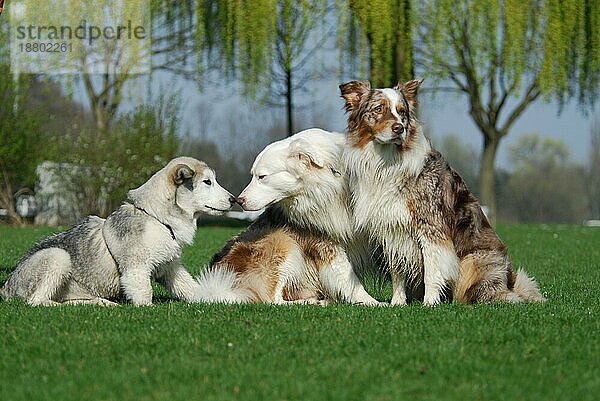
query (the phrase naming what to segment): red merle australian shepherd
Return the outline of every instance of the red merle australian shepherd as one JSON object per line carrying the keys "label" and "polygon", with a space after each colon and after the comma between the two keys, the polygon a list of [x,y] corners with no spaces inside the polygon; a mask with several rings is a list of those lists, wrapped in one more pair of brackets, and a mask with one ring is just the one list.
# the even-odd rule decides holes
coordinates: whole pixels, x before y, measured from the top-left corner
{"label": "red merle australian shepherd", "polygon": [[506,247],[490,225],[480,206],[455,170],[451,168],[441,154],[432,148],[416,118],[417,91],[422,81],[413,80],[392,88],[372,89],[369,82],[354,81],[339,85],[348,115],[348,143],[344,157],[352,191],[356,229],[365,232],[382,247],[386,265],[390,267],[393,289],[392,304],[405,304],[418,287],[424,288],[423,301],[425,305],[434,305],[451,298],[463,303],[501,301],[518,302],[544,300],[535,282],[522,270],[515,272],[508,256]]}

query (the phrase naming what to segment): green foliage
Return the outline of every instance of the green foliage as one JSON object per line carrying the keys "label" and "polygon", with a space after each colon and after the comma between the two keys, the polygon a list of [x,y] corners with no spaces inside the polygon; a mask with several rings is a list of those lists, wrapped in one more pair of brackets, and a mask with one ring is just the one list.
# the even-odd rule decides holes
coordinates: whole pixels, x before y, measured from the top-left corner
{"label": "green foliage", "polygon": [[593,105],[598,91],[598,78],[600,74],[600,51],[594,51],[599,33],[596,16],[600,11],[600,2],[573,0],[565,1],[551,0],[505,1],[499,2],[490,0],[472,1],[431,0],[418,3],[412,16],[417,38],[415,42],[416,63],[425,74],[434,78],[429,81],[435,87],[441,82],[449,83],[467,96],[469,113],[484,138],[481,164],[479,193],[482,201],[489,209],[492,223],[496,215],[495,172],[495,158],[501,139],[509,133],[514,124],[531,104],[541,98],[558,100],[561,105],[576,96],[583,107]]}
{"label": "green foliage", "polygon": [[[355,57],[364,60],[368,53],[369,67],[369,78],[375,87],[391,86],[400,81],[411,79],[413,75],[412,42],[413,38],[412,27],[411,0],[348,0],[347,3],[338,2],[339,14],[338,43],[341,49],[350,50],[350,58]],[[365,75],[364,64],[362,64],[361,75]]]}
{"label": "green foliage", "polygon": [[177,134],[179,126],[179,116],[180,104],[173,98],[167,98],[163,96],[158,99],[154,105],[144,104],[136,107],[133,111],[118,118],[110,131],[101,136],[96,135],[96,131],[83,131],[74,141],[63,144],[64,150],[61,158],[56,161],[69,163],[69,169],[61,168],[57,173],[69,192],[75,194],[81,215],[94,214],[105,216],[117,207],[126,197],[127,191],[140,185],[176,155],[179,145]]}
{"label": "green foliage", "polygon": [[[73,306],[50,308],[31,308],[18,301],[0,301],[0,348],[4,351],[0,363],[0,398],[4,400],[193,400],[378,400],[508,400],[595,400],[600,389],[597,362],[600,299],[595,295],[600,274],[600,230],[575,226],[546,226],[514,225],[498,227],[502,238],[509,247],[516,266],[524,266],[539,282],[549,301],[543,304],[445,305],[427,309],[416,303],[405,307],[373,308],[354,306],[186,305],[161,296],[157,304],[149,308]],[[4,281],[21,253],[48,231],[37,228],[17,229],[0,226],[0,284]],[[208,227],[199,229],[194,246],[184,249],[184,259],[194,275],[237,229]]]}
{"label": "green foliage", "polygon": [[[200,64],[215,68],[229,76],[238,76],[242,83],[245,93],[251,97],[255,97],[260,88],[270,85],[275,45],[276,40],[283,40],[289,48],[302,49],[305,38],[299,35],[293,36],[294,31],[293,26],[308,22],[321,23],[326,11],[325,0],[304,0],[300,1],[278,0],[254,0],[251,5],[242,0],[199,0],[197,13],[199,22],[196,38],[199,49]],[[285,28],[284,38],[278,37],[278,24]],[[292,59],[288,57],[284,62],[284,67],[291,67]],[[215,65],[210,65],[210,60],[218,60]],[[298,51],[290,52],[298,57]]]}
{"label": "green foliage", "polygon": [[35,176],[34,172],[37,164],[45,151],[37,143],[42,136],[39,131],[40,117],[25,107],[26,97],[29,81],[26,76],[16,80],[10,75],[8,66],[0,64],[0,90],[0,185],[4,185],[6,180],[17,189],[22,186],[33,186]]}
{"label": "green foliage", "polygon": [[259,83],[264,76],[265,71],[269,70],[271,61],[278,5],[277,0],[254,0],[251,7],[242,0],[198,0],[198,20],[204,23],[199,24],[197,38],[200,48],[200,53],[206,48],[209,52],[209,58],[213,51],[225,62],[225,72],[230,74],[238,72],[246,90],[250,95],[254,95]]}
{"label": "green foliage", "polygon": [[38,162],[43,155],[44,149],[40,149],[36,143],[41,136],[39,132],[40,117],[26,107],[27,93],[31,81],[29,76],[16,77],[11,74],[10,65],[4,61],[10,59],[8,43],[8,25],[0,19],[0,172],[0,192],[9,192],[0,197],[0,208],[8,208],[7,202],[12,202],[12,192],[17,190],[21,187],[33,185],[35,176],[34,171]]}
{"label": "green foliage", "polygon": [[530,82],[536,82],[545,98],[554,97],[563,103],[578,93],[581,104],[592,104],[596,96],[600,71],[600,28],[600,3],[593,1],[570,0],[566,1],[550,0],[507,0],[500,2],[490,0],[476,1],[465,0],[461,1],[442,0],[422,2],[415,8],[414,23],[419,29],[420,46],[419,51],[420,63],[427,75],[431,75],[435,81],[450,80],[457,74],[456,65],[466,64],[474,67],[467,79],[472,80],[479,86],[498,85],[510,90],[511,95],[517,95],[524,79]]}

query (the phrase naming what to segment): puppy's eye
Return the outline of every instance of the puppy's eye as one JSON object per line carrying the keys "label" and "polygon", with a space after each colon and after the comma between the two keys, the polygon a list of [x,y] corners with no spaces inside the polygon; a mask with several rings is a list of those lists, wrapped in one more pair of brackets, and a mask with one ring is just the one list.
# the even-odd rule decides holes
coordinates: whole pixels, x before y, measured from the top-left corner
{"label": "puppy's eye", "polygon": [[259,175],[258,178],[260,180],[264,179],[266,176],[267,175]]}
{"label": "puppy's eye", "polygon": [[203,183],[209,186],[213,184],[212,183],[210,179],[206,179],[202,181],[204,182]]}
{"label": "puppy's eye", "polygon": [[379,105],[372,110],[372,111],[376,113],[381,113],[383,109],[382,105]]}

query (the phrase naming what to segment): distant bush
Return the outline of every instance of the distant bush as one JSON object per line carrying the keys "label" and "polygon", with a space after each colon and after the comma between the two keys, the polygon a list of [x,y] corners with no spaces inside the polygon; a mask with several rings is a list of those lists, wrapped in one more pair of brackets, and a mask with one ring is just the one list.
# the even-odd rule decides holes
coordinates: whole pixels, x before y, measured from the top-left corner
{"label": "distant bush", "polygon": [[68,169],[62,168],[56,174],[64,190],[73,194],[80,217],[90,214],[105,216],[117,207],[126,197],[127,191],[140,185],[176,155],[179,147],[178,132],[180,104],[172,98],[161,97],[154,105],[145,104],[138,106],[132,111],[118,118],[111,130],[102,135],[93,130],[84,131],[71,142],[62,144],[64,150],[62,160],[72,167]]}

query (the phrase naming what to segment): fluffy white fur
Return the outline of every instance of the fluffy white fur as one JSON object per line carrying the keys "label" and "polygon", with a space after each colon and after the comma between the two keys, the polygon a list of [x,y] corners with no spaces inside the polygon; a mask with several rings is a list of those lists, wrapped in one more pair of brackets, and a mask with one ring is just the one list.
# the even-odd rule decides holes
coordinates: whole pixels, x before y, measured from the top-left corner
{"label": "fluffy white fur", "polygon": [[[365,264],[369,257],[369,250],[367,238],[355,234],[347,179],[342,169],[341,156],[346,139],[343,134],[329,132],[319,129],[310,129],[300,132],[289,138],[268,145],[257,157],[251,169],[252,179],[248,186],[243,190],[238,199],[245,210],[258,210],[278,203],[289,222],[295,227],[300,227],[325,236],[340,245],[338,257],[332,265],[321,269],[322,281],[330,291],[340,295],[344,301],[374,305],[379,303],[367,293],[358,279],[352,266]],[[346,254],[345,249],[349,251],[350,261]]]}
{"label": "fluffy white fur", "polygon": [[[406,304],[406,292],[404,283],[411,281],[416,277],[407,277],[401,272],[408,271],[412,272],[423,270],[419,268],[408,268],[402,264],[408,261],[424,265],[425,298],[424,303],[432,305],[440,302],[440,292],[447,280],[456,280],[459,270],[456,255],[451,255],[432,244],[427,244],[424,239],[419,245],[411,234],[410,217],[406,201],[399,196],[396,188],[402,187],[405,176],[417,176],[422,169],[425,156],[432,148],[424,135],[419,134],[410,151],[401,153],[396,151],[393,146],[380,144],[376,141],[371,141],[362,150],[348,146],[344,148],[343,159],[349,178],[354,208],[353,216],[356,229],[360,232],[370,233],[373,241],[382,245],[385,261],[392,274],[394,292],[391,304]],[[441,271],[437,266],[452,266]],[[420,248],[428,249],[421,256]]]}
{"label": "fluffy white fur", "polygon": [[225,268],[211,268],[209,267],[196,279],[199,286],[198,293],[198,299],[203,302],[230,303],[245,303],[250,301],[250,294],[236,286],[237,276],[232,270]]}
{"label": "fluffy white fur", "polygon": [[299,132],[293,136],[270,144],[256,157],[251,170],[252,178],[250,184],[240,193],[239,199],[244,201],[244,209],[249,210],[258,210],[281,201],[288,216],[300,225],[316,229],[342,242],[347,242],[354,236],[351,211],[349,202],[347,182],[344,177],[340,160],[342,150],[345,143],[345,135],[314,128]]}

